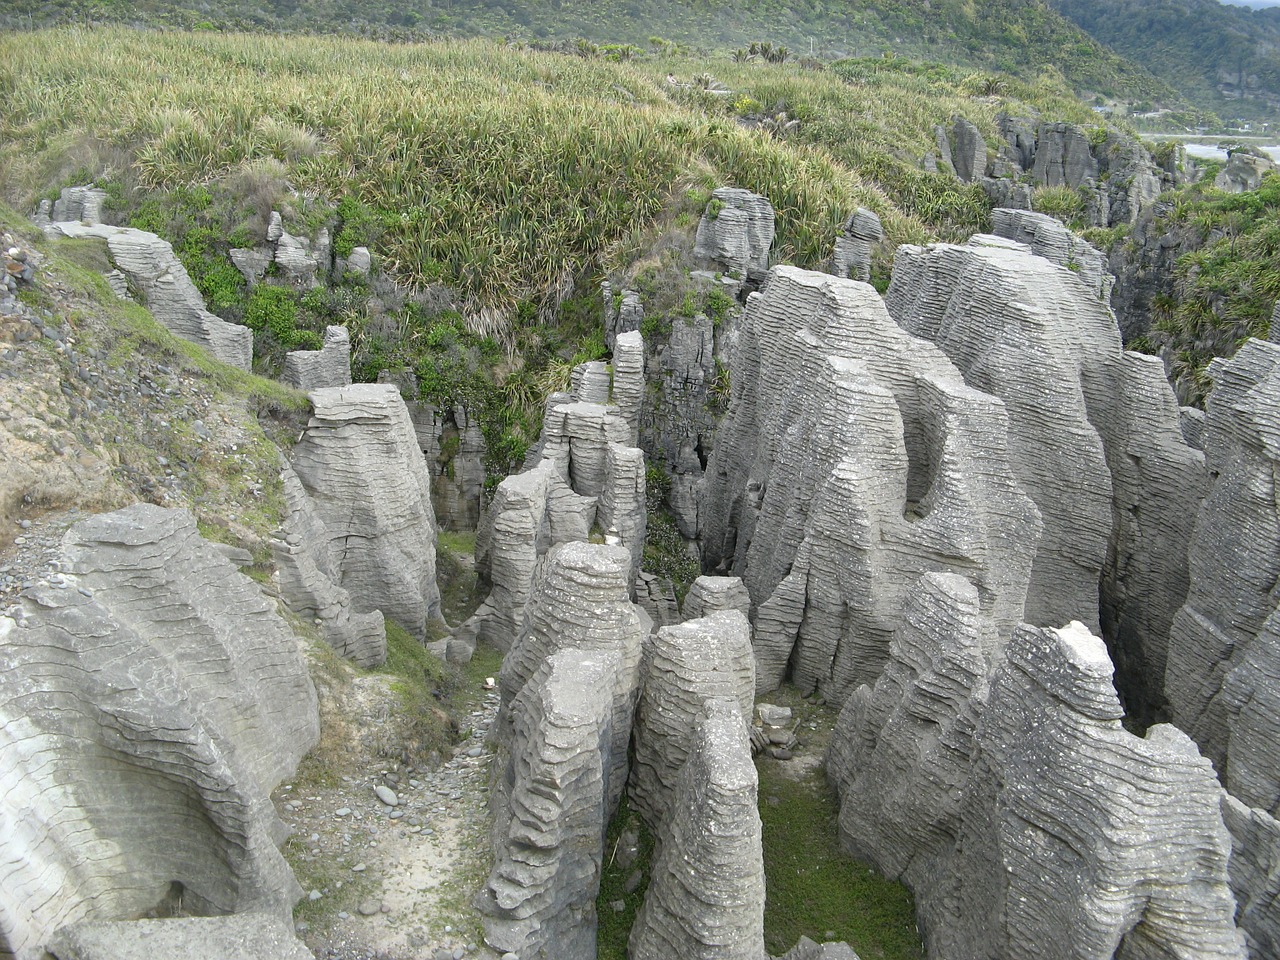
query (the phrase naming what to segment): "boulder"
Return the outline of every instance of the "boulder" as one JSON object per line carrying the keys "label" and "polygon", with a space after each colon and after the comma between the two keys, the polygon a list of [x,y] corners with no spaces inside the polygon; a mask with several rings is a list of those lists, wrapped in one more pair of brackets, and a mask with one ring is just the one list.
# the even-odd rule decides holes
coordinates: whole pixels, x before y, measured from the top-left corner
{"label": "boulder", "polygon": [[351,349],[349,333],[345,327],[331,325],[326,327],[322,349],[289,351],[286,355],[283,374],[281,378],[284,382],[306,391],[351,385],[351,374],[350,365]]}
{"label": "boulder", "polygon": [[88,226],[96,225],[102,223],[103,205],[107,198],[106,191],[90,186],[73,186],[62,189],[59,197],[53,204],[51,218],[52,222],[76,222]]}
{"label": "boulder", "polygon": [[675,780],[670,819],[662,823],[656,842],[650,884],[629,936],[629,960],[668,960],[673,957],[714,957],[726,960],[761,960],[765,957],[764,938],[765,882],[761,827],[757,804],[757,775],[739,702],[730,696],[706,699],[694,722],[688,757]]}
{"label": "boulder", "polygon": [[427,621],[440,617],[439,591],[435,579],[436,528],[430,493],[430,478],[405,404],[395,386],[384,384],[359,384],[315,390],[310,396],[315,411],[301,439],[292,452],[292,466],[315,504],[339,563],[340,581],[361,614],[379,610],[417,637],[424,635]]}
{"label": "boulder", "polygon": [[769,252],[775,236],[775,217],[773,208],[766,198],[741,188],[722,187],[713,191],[711,201],[697,228],[694,257],[726,273],[735,273],[743,279],[761,278],[769,268]]}
{"label": "boulder", "polygon": [[1214,188],[1231,193],[1243,193],[1257,190],[1261,186],[1263,175],[1276,169],[1275,163],[1267,158],[1239,151],[1231,151],[1227,162],[1214,179]]}
{"label": "boulder", "polygon": [[72,923],[132,919],[171,902],[176,891],[188,913],[212,915],[259,911],[286,919],[301,892],[277,846],[287,834],[268,797],[320,735],[316,698],[296,637],[257,586],[197,533],[195,518],[186,512],[140,504],[76,523],[64,536],[58,577],[25,593],[14,618],[0,615],[0,794],[7,799],[0,806],[0,954],[39,958],[55,931]]}
{"label": "boulder", "polygon": [[273,261],[273,252],[268,249],[246,248],[236,248],[229,251],[229,256],[233,264],[244,278],[247,285],[251,288],[262,280]]}
{"label": "boulder", "polygon": [[96,237],[106,240],[112,261],[129,279],[142,295],[143,301],[157,321],[177,335],[202,346],[217,360],[243,370],[251,369],[253,334],[250,328],[224,321],[208,311],[198,290],[169,243],[152,233],[131,228],[100,225],[84,227],[78,223],[54,222],[48,230],[55,235],[71,237]]}
{"label": "boulder", "polygon": [[686,620],[698,619],[709,614],[726,610],[737,610],[745,616],[750,616],[750,597],[741,579],[736,577],[719,577],[702,575],[698,577],[690,587],[683,606],[682,614]]}
{"label": "boulder", "polygon": [[293,470],[286,463],[282,470],[285,504],[285,513],[280,529],[273,534],[272,547],[281,598],[293,613],[316,624],[324,640],[340,655],[363,667],[373,667],[386,661],[385,623],[380,611],[356,613],[349,592],[340,585],[341,576],[339,559],[335,554],[335,545],[316,507]]}

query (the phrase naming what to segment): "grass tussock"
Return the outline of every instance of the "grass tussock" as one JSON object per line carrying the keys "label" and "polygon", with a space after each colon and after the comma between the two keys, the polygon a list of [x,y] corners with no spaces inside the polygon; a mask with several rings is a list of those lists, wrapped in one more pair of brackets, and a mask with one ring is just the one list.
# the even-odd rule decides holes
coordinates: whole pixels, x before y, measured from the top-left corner
{"label": "grass tussock", "polygon": [[[632,230],[656,220],[678,184],[694,175],[710,185],[732,183],[768,195],[779,213],[778,259],[813,265],[828,255],[837,228],[853,206],[866,205],[880,213],[893,240],[919,240],[952,229],[981,226],[988,209],[977,191],[917,169],[936,125],[961,112],[994,134],[994,113],[1042,102],[1071,113],[1060,80],[1012,85],[1005,97],[974,97],[967,77],[944,68],[925,74],[889,60],[814,72],[793,64],[715,63],[663,56],[621,63],[508,48],[482,40],[394,46],[334,38],[70,29],[0,37],[0,86],[6,106],[0,125],[0,159],[5,193],[23,203],[67,181],[88,175],[147,190],[230,178],[257,185],[256,194],[271,197],[279,185],[333,202],[354,195],[372,212],[384,268],[415,288],[443,281],[464,294],[469,321],[480,334],[504,333],[523,316],[518,305],[554,296],[591,265],[606,261]],[[691,82],[712,66],[721,95]],[[69,154],[83,160],[74,172],[65,168]]]}

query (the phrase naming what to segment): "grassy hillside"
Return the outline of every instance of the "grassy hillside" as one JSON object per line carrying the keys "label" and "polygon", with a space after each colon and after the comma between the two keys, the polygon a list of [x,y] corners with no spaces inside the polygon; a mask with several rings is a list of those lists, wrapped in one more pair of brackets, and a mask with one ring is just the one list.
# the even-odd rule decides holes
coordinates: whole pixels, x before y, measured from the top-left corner
{"label": "grassy hillside", "polygon": [[66,22],[107,22],[241,30],[284,30],[296,32],[353,32],[393,39],[484,36],[544,42],[586,39],[595,43],[633,45],[646,50],[655,36],[703,51],[728,51],[758,40],[788,47],[793,55],[821,57],[880,56],[883,52],[1029,76],[1045,64],[1056,64],[1075,88],[1130,99],[1177,100],[1174,90],[1147,72],[1140,61],[1128,62],[1098,43],[1042,0],[838,0],[543,0],[500,5],[492,0],[368,0],[273,0],[263,3],[240,0],[144,0],[138,4],[121,0],[15,0],[0,10],[0,25],[40,26]]}
{"label": "grassy hillside", "polygon": [[1054,7],[1100,41],[1148,69],[1201,107],[1227,117],[1240,117],[1280,122],[1280,9],[1255,10],[1224,5],[1211,0],[1049,0]]}

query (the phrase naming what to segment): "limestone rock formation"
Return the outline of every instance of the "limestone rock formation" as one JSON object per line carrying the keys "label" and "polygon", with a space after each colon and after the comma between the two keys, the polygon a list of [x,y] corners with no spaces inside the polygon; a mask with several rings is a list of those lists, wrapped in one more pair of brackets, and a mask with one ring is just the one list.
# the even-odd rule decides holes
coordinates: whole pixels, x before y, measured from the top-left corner
{"label": "limestone rock formation", "polygon": [[1190,590],[1171,627],[1165,683],[1174,721],[1188,732],[1217,766],[1229,791],[1249,806],[1280,816],[1280,747],[1275,709],[1280,682],[1280,619],[1274,585],[1280,573],[1280,514],[1274,476],[1280,451],[1276,429],[1280,421],[1280,345],[1250,339],[1231,360],[1215,360],[1208,369],[1215,386],[1208,400],[1204,433],[1206,462],[1213,482],[1196,519],[1190,546]]}
{"label": "limestone rock formation", "polygon": [[213,917],[191,917],[110,922],[82,922],[57,931],[48,948],[56,960],[155,960],[159,956],[169,960],[206,960],[211,956],[223,960],[311,960],[313,955],[295,936],[289,921],[269,914],[255,913]]}
{"label": "limestone rock formation", "polygon": [[861,960],[858,956],[846,942],[830,942],[819,944],[806,937],[802,936],[795,947],[776,960]]}
{"label": "limestone rock formation", "polygon": [[602,295],[604,302],[605,324],[605,341],[610,350],[614,350],[616,346],[616,339],[620,334],[640,331],[644,316],[643,306],[639,292],[631,290],[624,290],[615,294],[609,282],[605,281],[602,285]]}
{"label": "limestone rock formation", "polygon": [[631,570],[638,570],[641,564],[647,520],[646,513],[646,470],[644,453],[636,447],[610,443],[606,451],[606,480],[597,504],[597,524],[604,534],[606,543],[617,543],[627,548],[631,559]]}
{"label": "limestone rock formation", "polygon": [[57,928],[81,921],[131,919],[163,903],[178,885],[185,909],[201,915],[263,910],[286,918],[300,891],[276,845],[284,833],[268,796],[318,738],[317,700],[294,635],[256,586],[198,534],[191,514],[141,504],[76,523],[64,537],[60,576],[24,596],[17,620],[0,616],[0,856],[0,952],[34,960]]}
{"label": "limestone rock formation", "polygon": [[618,653],[564,648],[543,661],[509,706],[510,737],[495,763],[501,762],[493,795],[495,863],[476,904],[485,916],[485,941],[500,952],[513,952],[524,960],[593,960],[596,955],[596,898],[598,894],[610,792],[618,787],[611,781],[611,742],[615,739],[613,693],[621,662]]}
{"label": "limestone rock formation", "polygon": [[327,228],[322,228],[314,240],[290,234],[281,227],[279,235],[274,238],[274,262],[283,277],[295,287],[310,288],[319,284],[319,277],[328,272],[330,240]]}
{"label": "limestone rock formation", "polygon": [[326,326],[322,350],[303,350],[291,351],[286,354],[282,381],[305,391],[351,385],[350,361],[351,349],[349,333],[344,326]]}
{"label": "limestone rock formation", "polygon": [[61,189],[60,196],[53,204],[51,215],[51,222],[77,222],[89,226],[102,223],[103,213],[103,206],[107,198],[106,191],[90,186],[74,186]]}
{"label": "limestone rock formation", "polygon": [[1257,190],[1261,185],[1263,175],[1275,169],[1275,163],[1267,158],[1240,151],[1231,151],[1227,162],[1214,179],[1214,188],[1231,193],[1241,193]]}
{"label": "limestone rock formation", "polygon": [[738,700],[727,697],[706,699],[694,723],[688,757],[675,780],[670,819],[662,824],[656,844],[650,885],[631,931],[628,953],[631,960],[667,960],[671,958],[722,958],[726,960],[763,960],[765,881],[760,819],[757,806],[757,775]]}
{"label": "limestone rock formation", "polygon": [[628,443],[634,447],[638,442],[640,416],[645,390],[644,353],[644,340],[638,331],[619,333],[613,345],[612,401],[618,408],[628,427]]}
{"label": "limestone rock formation", "polygon": [[48,229],[56,235],[71,237],[94,237],[106,240],[112,261],[139,290],[145,304],[159,322],[179,336],[205,347],[215,359],[244,370],[251,368],[253,334],[249,328],[224,321],[207,310],[199,292],[169,243],[149,232],[130,228],[101,225],[84,226],[76,222],[53,222]]}
{"label": "limestone rock formation", "polygon": [[953,166],[957,177],[967,183],[979,180],[986,175],[987,165],[987,145],[981,133],[973,123],[962,117],[955,117],[953,121],[952,138],[953,142],[952,155]]}
{"label": "limestone rock formation", "polygon": [[893,659],[873,689],[863,688],[845,705],[831,749],[831,771],[841,795],[841,836],[850,848],[912,886],[929,956],[1010,958],[1243,957],[1226,870],[1231,843],[1218,807],[1221,793],[1210,765],[1183,733],[1167,725],[1155,726],[1141,739],[1124,730],[1105,646],[1078,622],[1056,631],[1020,626],[1003,652],[992,644],[972,588],[956,577],[925,577],[894,642]]}
{"label": "limestone rock formation", "polygon": [[1046,123],[1040,125],[1037,135],[1037,144],[1032,172],[1037,182],[1047,186],[1065,186],[1076,189],[1086,180],[1096,180],[1098,173],[1098,164],[1092,153],[1091,145],[1083,130],[1070,123]]}
{"label": "limestone rock formation", "polygon": [[686,620],[697,619],[716,612],[727,610],[738,610],[745,616],[750,616],[750,597],[741,579],[736,577],[717,577],[704,575],[697,578],[689,589],[682,611]]}
{"label": "limestone rock formation", "polygon": [[286,464],[282,471],[286,510],[281,527],[272,537],[272,551],[276,564],[281,598],[293,613],[316,623],[324,640],[341,655],[364,667],[376,666],[386,661],[385,623],[379,610],[359,614],[353,610],[350,594],[340,585],[341,575],[333,541],[316,507],[293,470]]}
{"label": "limestone rock formation", "polygon": [[883,240],[883,230],[879,217],[872,211],[859,206],[847,219],[842,231],[837,237],[830,272],[836,276],[865,281],[870,279],[871,260],[873,248]]}
{"label": "limestone rock formation", "polygon": [[773,207],[766,198],[743,189],[722,186],[714,191],[707,211],[700,220],[696,234],[694,256],[726,273],[736,273],[742,278],[761,278],[769,267],[769,253],[775,234],[775,217]]}
{"label": "limestone rock formation", "polygon": [[1229,870],[1231,887],[1237,903],[1237,923],[1245,935],[1251,960],[1261,960],[1280,955],[1280,823],[1264,811],[1247,806],[1224,791],[1222,798],[1223,819],[1232,836],[1232,853]]}
{"label": "limestone rock formation", "polygon": [[427,620],[439,617],[439,593],[435,578],[436,529],[430,494],[430,479],[405,405],[394,385],[360,384],[314,391],[311,395],[314,411],[304,435],[292,452],[292,465],[315,504],[329,536],[342,584],[360,613],[377,609],[417,636],[423,636]]}
{"label": "limestone rock formation", "polygon": [[251,288],[257,283],[262,280],[273,261],[273,255],[271,249],[249,248],[237,248],[229,250],[229,256],[233,264],[245,279],[247,285]]}
{"label": "limestone rock formation", "polygon": [[705,568],[743,577],[756,610],[755,645],[759,690],[773,689],[791,667],[796,684],[839,702],[861,683],[873,681],[885,662],[906,589],[923,571],[960,570],[977,579],[985,610],[1009,633],[1021,618],[1041,521],[1037,509],[1018,485],[1006,446],[1007,413],[998,399],[965,386],[959,372],[936,346],[908,335],[892,320],[874,289],[864,284],[786,267],[775,267],[760,293],[751,299],[740,332],[731,403],[708,467],[699,514]]}
{"label": "limestone rock formation", "polygon": [[1146,692],[1135,691],[1163,658],[1163,640],[1186,585],[1187,518],[1195,513],[1203,488],[1204,467],[1200,455],[1185,444],[1172,391],[1154,365],[1123,353],[1114,318],[1077,275],[1004,240],[978,236],[966,246],[900,247],[886,301],[889,311],[909,332],[933,341],[956,363],[970,386],[1002,398],[1009,417],[1009,458],[1019,480],[1042,514],[1045,530],[1032,569],[1025,619],[1034,623],[1060,623],[1079,617],[1097,631],[1099,603],[1107,610],[1108,637],[1124,673],[1120,684],[1140,712],[1159,705],[1159,683]]}
{"label": "limestone rock formation", "polygon": [[1108,263],[1105,256],[1054,218],[1028,210],[1008,209],[995,209],[993,213],[993,235],[1017,241],[1029,247],[1034,253],[1075,272],[1085,284],[1104,303],[1108,302],[1114,278],[1108,271]]}
{"label": "limestone rock formation", "polygon": [[681,624],[662,627],[645,642],[641,673],[641,690],[634,721],[634,762],[629,788],[630,802],[652,830],[659,831],[673,810],[676,786],[681,770],[693,749],[693,729],[707,699],[726,696],[738,704],[745,735],[754,700],[754,673],[747,619],[738,611],[725,611]]}
{"label": "limestone rock formation", "polygon": [[628,747],[638,687],[642,645],[649,631],[647,621],[629,598],[630,554],[620,547],[576,542],[554,548],[546,559],[527,606],[524,627],[506,655],[499,678],[502,704],[495,732],[500,741],[508,735],[512,705],[543,664],[557,651],[576,650],[586,653],[604,652],[616,658],[610,688],[612,740],[607,744],[610,791],[606,793],[610,812],[619,800],[627,778]]}

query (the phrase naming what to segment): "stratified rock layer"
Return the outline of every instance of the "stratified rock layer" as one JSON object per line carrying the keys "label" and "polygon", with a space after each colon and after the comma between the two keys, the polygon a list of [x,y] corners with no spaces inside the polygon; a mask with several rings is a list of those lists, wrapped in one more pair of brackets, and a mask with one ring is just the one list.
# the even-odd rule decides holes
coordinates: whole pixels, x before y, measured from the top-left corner
{"label": "stratified rock layer", "polygon": [[868,285],[787,267],[775,267],[761,291],[748,302],[735,358],[731,405],[708,466],[699,514],[704,566],[743,577],[756,610],[755,643],[759,689],[773,689],[790,669],[797,684],[837,702],[881,672],[907,587],[926,570],[962,571],[977,581],[984,608],[1007,634],[1020,620],[1040,528],[1039,511],[1018,485],[1006,444],[1007,414],[1000,400],[965,385],[959,371],[934,345],[906,334],[890,317],[877,293]]}
{"label": "stratified rock layer", "polygon": [[1076,273],[1084,284],[1104,303],[1108,302],[1115,279],[1109,272],[1106,256],[1084,240],[1074,234],[1059,221],[1047,215],[1026,210],[1000,208],[993,210],[993,234],[1026,245],[1032,252]]}
{"label": "stratified rock layer", "polygon": [[[745,617],[738,611],[725,611],[681,624],[662,627],[645,642],[641,673],[641,691],[634,722],[634,764],[628,792],[633,807],[653,830],[660,831],[674,809],[676,783],[693,747],[694,727],[707,699],[726,696],[738,704],[740,718],[750,718],[754,700],[754,673],[750,642],[750,629]],[[742,719],[745,736],[747,719]]]}
{"label": "stratified rock layer", "polygon": [[205,347],[215,359],[244,370],[251,369],[253,333],[248,327],[226,322],[208,311],[198,290],[168,242],[149,232],[130,228],[101,225],[84,226],[77,222],[55,222],[47,229],[54,234],[70,237],[94,237],[106,240],[112,261],[139,290],[147,307],[160,323],[179,336]]}
{"label": "stratified rock layer", "polygon": [[340,585],[341,573],[334,551],[334,543],[316,507],[291,467],[284,465],[282,476],[286,507],[283,523],[272,539],[272,553],[276,563],[281,598],[293,613],[317,623],[324,640],[341,655],[364,667],[376,666],[386,661],[385,624],[380,610],[360,614],[353,610],[350,594]]}
{"label": "stratified rock layer", "polygon": [[524,960],[594,960],[596,953],[596,911],[611,783],[611,743],[614,738],[614,689],[621,665],[619,654],[566,648],[544,660],[508,706],[509,738],[501,751],[493,799],[495,864],[476,903],[485,915],[485,941],[498,951],[514,953]]}
{"label": "stratified rock layer", "polygon": [[239,914],[225,917],[174,918],[102,923],[83,922],[58,931],[49,948],[57,960],[157,960],[207,960],[213,956],[223,960],[310,960],[314,956],[296,936],[289,920],[266,914]]}
{"label": "stratified rock layer", "polygon": [[706,700],[693,726],[689,755],[675,783],[670,820],[663,824],[656,842],[651,881],[631,932],[628,953],[630,960],[763,960],[765,883],[760,819],[757,804],[757,775],[738,700],[718,697]]}
{"label": "stratified rock layer", "polygon": [[697,578],[690,587],[681,612],[686,620],[697,619],[715,612],[727,610],[738,610],[746,616],[750,616],[750,596],[740,578],[734,577],[717,577],[704,575]]}
{"label": "stratified rock layer", "polygon": [[344,326],[327,326],[322,349],[290,351],[286,355],[282,381],[306,391],[350,385],[351,381],[350,362],[351,350],[349,333]]}
{"label": "stratified rock layer", "polygon": [[1159,673],[1168,627],[1186,592],[1189,525],[1203,491],[1204,469],[1200,453],[1185,445],[1175,400],[1157,364],[1123,353],[1114,317],[1074,273],[1005,240],[979,236],[965,246],[899,247],[886,304],[896,320],[906,329],[937,344],[958,366],[970,386],[1002,398],[1008,413],[1008,461],[1043,517],[1044,531],[1032,568],[1024,618],[1032,623],[1063,623],[1079,617],[1096,632],[1100,607],[1130,707],[1140,714],[1151,714],[1161,703]]}
{"label": "stratified rock layer", "polygon": [[695,240],[694,258],[708,262],[724,272],[738,274],[740,278],[762,277],[769,268],[769,252],[775,235],[775,217],[773,208],[766,198],[743,189],[722,186],[714,191],[707,211],[700,220]]}
{"label": "stratified rock layer", "polygon": [[179,883],[187,911],[218,914],[258,910],[287,916],[300,891],[276,845],[285,833],[268,796],[318,738],[317,702],[296,639],[257,586],[198,535],[194,517],[183,511],[138,505],[76,524],[63,540],[63,584],[35,589],[22,599],[20,622],[0,616],[0,885],[0,953],[35,959],[55,929],[82,920],[131,919],[157,907]]}
{"label": "stratified rock layer", "polygon": [[439,593],[435,578],[436,527],[430,493],[431,481],[407,409],[396,388],[388,384],[361,384],[315,391],[310,395],[315,411],[302,438],[292,452],[292,464],[323,520],[340,574],[340,581],[361,613],[379,610],[417,636],[423,636],[427,620],[439,617]]}

